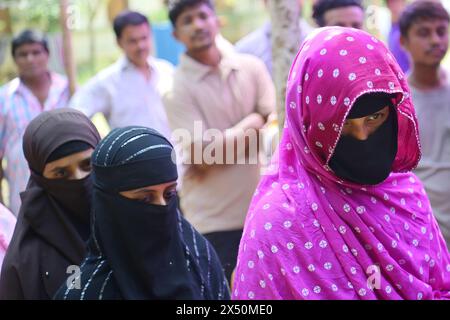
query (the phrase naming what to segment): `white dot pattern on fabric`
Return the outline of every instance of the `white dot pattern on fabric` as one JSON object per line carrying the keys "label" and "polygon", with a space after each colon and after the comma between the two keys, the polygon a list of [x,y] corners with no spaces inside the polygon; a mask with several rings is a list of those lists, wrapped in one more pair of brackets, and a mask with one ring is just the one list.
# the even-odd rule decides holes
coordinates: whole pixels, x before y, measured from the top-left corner
{"label": "white dot pattern on fabric", "polygon": [[272,245],[271,248],[272,253],[274,253],[274,254],[278,252],[278,248],[274,245]]}
{"label": "white dot pattern on fabric", "polygon": [[257,254],[258,254],[259,259],[263,259],[264,258],[264,254],[263,251],[259,250],[258,250]]}
{"label": "white dot pattern on fabric", "polygon": [[332,268],[332,263],[331,262],[328,262],[324,263],[324,269],[329,270],[333,269]]}
{"label": "white dot pattern on fabric", "polygon": [[295,102],[290,102],[290,108],[295,109],[297,105],[296,104]]}
{"label": "white dot pattern on fabric", "polygon": [[253,269],[255,265],[253,261],[249,261],[248,263],[248,267],[251,269]]}
{"label": "white dot pattern on fabric", "polygon": [[344,100],[344,104],[347,106],[349,106],[351,101],[350,102],[350,98],[346,97]]}
{"label": "white dot pattern on fabric", "polygon": [[311,272],[314,272],[315,270],[315,266],[313,264],[309,264],[308,266],[308,270]]}
{"label": "white dot pattern on fabric", "polygon": [[373,50],[374,48],[374,46],[370,44],[367,44],[367,48],[370,50]]}
{"label": "white dot pattern on fabric", "polygon": [[302,87],[303,86],[299,85],[297,87],[297,91],[300,95],[302,92]]}
{"label": "white dot pattern on fabric", "polygon": [[367,83],[367,87],[371,89],[373,88],[373,82],[372,81],[368,81]]}
{"label": "white dot pattern on fabric", "polygon": [[305,297],[309,295],[309,290],[305,288],[302,290],[303,297],[304,295]]}
{"label": "white dot pattern on fabric", "polygon": [[324,127],[323,123],[319,122],[318,125],[319,130],[324,131],[325,131],[325,125]]}
{"label": "white dot pattern on fabric", "polygon": [[381,74],[381,70],[377,68],[376,70],[375,68],[375,75],[380,76]]}
{"label": "white dot pattern on fabric", "polygon": [[317,76],[318,74],[318,78],[321,78],[323,75],[323,70],[321,69],[319,70]]}
{"label": "white dot pattern on fabric", "polygon": [[290,228],[292,225],[291,221],[285,221],[283,224],[285,228]]}
{"label": "white dot pattern on fabric", "polygon": [[330,99],[330,102],[333,106],[336,105],[337,101],[337,98],[334,96],[333,95]]}
{"label": "white dot pattern on fabric", "polygon": [[338,69],[334,69],[333,72],[333,77],[336,78],[339,76],[340,72],[340,70]]}
{"label": "white dot pattern on fabric", "polygon": [[356,212],[360,214],[364,214],[362,213],[366,212],[366,207],[362,206],[358,206],[357,208],[356,206]]}
{"label": "white dot pattern on fabric", "polygon": [[269,231],[270,230],[272,229],[272,224],[269,222],[267,222],[264,226],[265,230]]}
{"label": "white dot pattern on fabric", "polygon": [[293,268],[293,272],[296,274],[297,274],[301,271],[300,270],[299,266],[294,266]]}
{"label": "white dot pattern on fabric", "polygon": [[356,78],[356,74],[354,73],[350,73],[348,77],[350,81],[354,81]]}
{"label": "white dot pattern on fabric", "polygon": [[305,100],[306,104],[309,104],[310,100],[309,96],[306,96]]}
{"label": "white dot pattern on fabric", "polygon": [[364,64],[368,61],[367,60],[365,57],[361,57],[360,56],[359,61],[361,64]]}
{"label": "white dot pattern on fabric", "polygon": [[322,96],[319,94],[317,97],[317,103],[320,104],[322,103]]}
{"label": "white dot pattern on fabric", "polygon": [[323,48],[322,50],[321,48],[320,55],[325,55],[327,53],[327,49]]}
{"label": "white dot pattern on fabric", "polygon": [[292,250],[294,248],[294,244],[291,242],[289,243],[287,243],[287,248],[288,250]]}
{"label": "white dot pattern on fabric", "polygon": [[319,244],[320,247],[324,249],[325,248],[327,247],[327,241],[325,240],[321,240]]}
{"label": "white dot pattern on fabric", "polygon": [[343,49],[341,50],[340,50],[339,54],[342,56],[346,56],[348,54],[347,50]]}
{"label": "white dot pattern on fabric", "polygon": [[338,132],[339,130],[339,126],[336,124],[332,124],[332,126],[334,130],[334,131]]}
{"label": "white dot pattern on fabric", "polygon": [[311,207],[313,211],[317,211],[318,207],[319,206],[315,203],[314,202],[311,206]]}
{"label": "white dot pattern on fabric", "polygon": [[266,284],[264,280],[261,280],[260,283],[259,282],[261,288],[265,288],[266,286]]}
{"label": "white dot pattern on fabric", "polygon": [[306,242],[305,245],[304,245],[307,250],[310,250],[313,246],[312,242]]}

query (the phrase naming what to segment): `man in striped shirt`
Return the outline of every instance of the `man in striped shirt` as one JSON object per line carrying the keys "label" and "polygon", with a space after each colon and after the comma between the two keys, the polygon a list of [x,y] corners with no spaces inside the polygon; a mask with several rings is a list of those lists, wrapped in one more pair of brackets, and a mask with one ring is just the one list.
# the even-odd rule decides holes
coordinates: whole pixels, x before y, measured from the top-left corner
{"label": "man in striped shirt", "polygon": [[68,81],[62,76],[48,70],[49,53],[48,44],[44,35],[37,31],[25,30],[15,37],[12,42],[12,55],[18,70],[18,77],[14,79],[0,88],[0,162],[4,164],[0,168],[0,178],[5,178],[9,186],[9,199],[8,204],[12,212],[17,216],[20,206],[20,193],[25,189],[29,176],[29,169],[22,150],[22,136],[29,122],[41,112],[67,106],[69,95]]}

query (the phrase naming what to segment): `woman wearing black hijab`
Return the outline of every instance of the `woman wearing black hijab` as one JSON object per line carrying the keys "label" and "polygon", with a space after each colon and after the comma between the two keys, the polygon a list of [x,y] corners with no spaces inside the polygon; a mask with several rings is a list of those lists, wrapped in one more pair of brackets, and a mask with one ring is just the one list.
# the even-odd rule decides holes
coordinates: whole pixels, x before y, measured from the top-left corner
{"label": "woman wearing black hijab", "polygon": [[51,299],[67,276],[67,270],[70,265],[79,265],[86,253],[86,242],[90,235],[90,202],[92,187],[90,172],[90,157],[100,138],[96,128],[86,116],[74,109],[59,109],[42,113],[29,124],[23,138],[23,148],[31,173],[27,188],[21,195],[22,202],[15,230],[2,267],[0,282],[0,299]]}
{"label": "woman wearing black hijab", "polygon": [[228,285],[219,260],[212,246],[182,217],[178,208],[176,189],[177,172],[173,147],[167,139],[154,130],[142,127],[128,127],[114,130],[98,145],[92,157],[94,189],[93,198],[93,231],[89,247],[89,253],[82,265],[80,277],[66,281],[56,295],[58,299],[229,299]]}

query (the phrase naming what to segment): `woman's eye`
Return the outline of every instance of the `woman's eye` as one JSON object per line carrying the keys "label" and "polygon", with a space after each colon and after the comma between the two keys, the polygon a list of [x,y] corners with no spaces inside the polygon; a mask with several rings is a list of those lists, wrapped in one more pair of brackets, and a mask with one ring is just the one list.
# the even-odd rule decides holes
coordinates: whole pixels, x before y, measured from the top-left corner
{"label": "woman's eye", "polygon": [[153,197],[151,196],[147,196],[138,200],[140,200],[140,201],[145,203],[147,204],[151,204],[153,200]]}
{"label": "woman's eye", "polygon": [[167,199],[171,199],[172,197],[176,196],[177,192],[176,190],[172,190],[167,192],[166,191],[165,198]]}
{"label": "woman's eye", "polygon": [[376,120],[378,119],[383,115],[379,113],[375,114],[374,114],[370,116],[369,115],[369,120]]}
{"label": "woman's eye", "polygon": [[65,170],[59,170],[55,172],[55,177],[59,178],[63,178],[67,176],[67,171]]}
{"label": "woman's eye", "polygon": [[82,170],[86,172],[90,172],[92,168],[91,169],[91,164],[89,163],[85,163],[87,164],[83,164],[81,167]]}

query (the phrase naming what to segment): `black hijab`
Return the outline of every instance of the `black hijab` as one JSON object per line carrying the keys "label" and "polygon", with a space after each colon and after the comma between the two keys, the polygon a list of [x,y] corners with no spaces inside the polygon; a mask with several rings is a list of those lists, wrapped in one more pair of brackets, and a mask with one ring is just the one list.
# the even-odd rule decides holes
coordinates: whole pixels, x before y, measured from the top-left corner
{"label": "black hijab", "polygon": [[182,218],[178,209],[178,200],[176,196],[172,197],[167,206],[151,205],[121,196],[118,192],[175,181],[178,179],[173,146],[166,138],[152,129],[141,127],[127,127],[113,130],[97,147],[92,158],[94,187],[93,200],[93,222],[94,230],[90,244],[90,254],[82,267],[81,284],[82,289],[78,291],[64,285],[57,295],[56,299],[90,299],[115,298],[119,296],[124,299],[224,299],[229,297],[226,280],[216,254],[208,242],[195,231],[193,227]]}
{"label": "black hijab", "polygon": [[389,94],[383,93],[370,93],[359,97],[350,111],[346,119],[350,119],[361,118],[375,113],[388,106],[390,111],[387,119],[382,125],[365,140],[359,140],[351,136],[342,136],[340,137],[329,165],[337,176],[345,180],[350,181],[364,185],[375,185],[380,183],[386,179],[392,170],[392,165],[395,159],[397,152],[397,146],[398,126],[396,112],[393,106],[392,98]]}
{"label": "black hijab", "polygon": [[80,263],[86,253],[86,241],[90,234],[90,200],[92,188],[91,176],[78,180],[55,180],[44,178],[43,173],[46,163],[74,153],[95,147],[101,138],[95,127],[87,117],[76,110],[64,108],[42,113],[29,123],[23,138],[23,151],[30,168],[30,178],[25,191],[21,193],[22,202],[16,227],[2,269],[2,279],[0,283],[0,296],[4,298],[19,299],[19,298],[34,299],[51,298],[65,278],[67,266]]}

